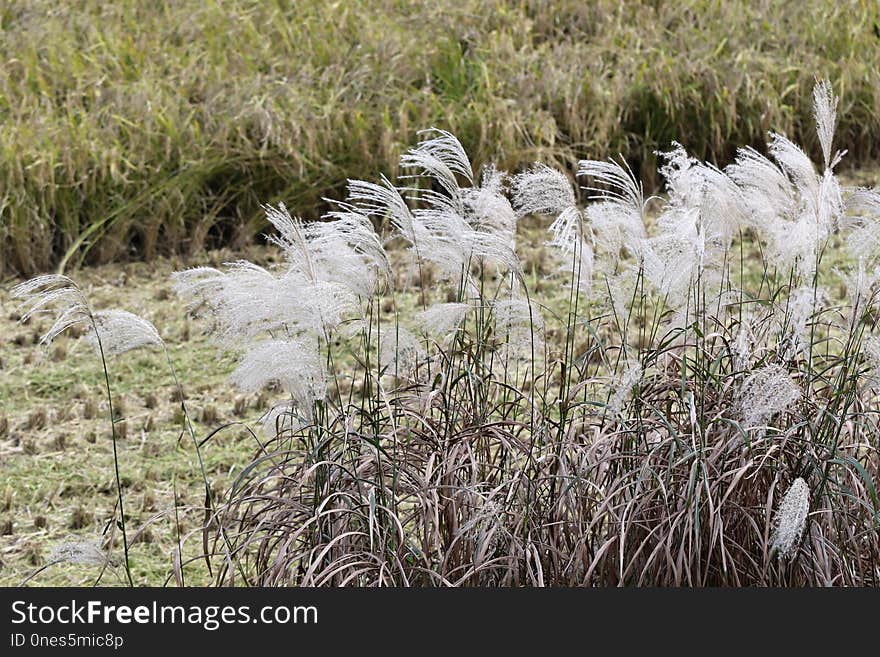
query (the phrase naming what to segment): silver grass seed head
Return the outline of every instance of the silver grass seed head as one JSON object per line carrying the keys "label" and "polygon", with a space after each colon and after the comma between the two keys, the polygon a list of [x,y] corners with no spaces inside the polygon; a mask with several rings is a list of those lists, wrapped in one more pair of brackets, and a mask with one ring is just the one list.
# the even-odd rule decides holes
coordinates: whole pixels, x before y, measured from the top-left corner
{"label": "silver grass seed head", "polygon": [[744,221],[761,235],[765,234],[766,229],[795,216],[798,204],[797,191],[790,180],[778,165],[751,147],[739,148],[735,163],[726,167],[725,173],[741,190],[740,198],[743,205]]}
{"label": "silver grass seed head", "polygon": [[576,206],[576,197],[570,181],[565,174],[544,164],[536,163],[528,170],[514,176],[512,180],[513,205],[520,216],[534,214],[557,215]]}
{"label": "silver grass seed head", "polygon": [[61,333],[74,326],[92,326],[92,313],[85,296],[73,280],[63,275],[50,274],[36,277],[15,286],[11,292],[12,298],[21,300],[22,322],[38,314],[55,313],[55,321],[46,333],[41,336],[41,344],[45,345],[50,343]]}
{"label": "silver grass seed head", "polygon": [[306,277],[316,280],[317,276],[312,260],[307,237],[301,219],[292,217],[283,203],[279,203],[277,207],[265,204],[263,208],[267,218],[275,229],[276,234],[266,236],[269,242],[281,248],[291,266],[298,267]]}
{"label": "silver grass seed head", "polygon": [[101,548],[100,542],[94,541],[84,541],[70,540],[53,546],[48,557],[49,563],[62,563],[79,564],[100,566],[105,564],[108,560],[107,556]]}
{"label": "silver grass seed head", "polygon": [[785,358],[793,358],[802,353],[809,347],[809,330],[810,322],[816,314],[820,312],[827,302],[827,293],[822,287],[815,288],[807,285],[802,285],[791,292],[784,312],[780,312],[776,319],[780,332],[780,348]]}
{"label": "silver grass seed head", "polygon": [[368,267],[390,279],[391,275],[391,265],[379,235],[375,230],[369,218],[351,205],[336,202],[340,209],[327,213],[326,217],[334,220],[333,229],[348,243],[350,248],[364,259]]}
{"label": "silver grass seed head", "polygon": [[844,216],[840,225],[847,230],[847,248],[855,258],[873,259],[880,251],[880,189],[858,188],[850,188],[842,191]]}
{"label": "silver grass seed head", "polygon": [[400,192],[386,177],[381,176],[381,185],[365,181],[349,179],[347,201],[368,217],[387,218],[398,233],[408,242],[412,245],[416,243],[418,226],[412,212]]}
{"label": "silver grass seed head", "polygon": [[494,313],[496,334],[500,336],[507,336],[522,330],[540,332],[544,330],[544,319],[539,307],[523,298],[511,297],[512,298],[497,300],[491,305]]}
{"label": "silver grass seed head", "polygon": [[813,91],[813,108],[817,133],[822,150],[825,168],[829,169],[832,165],[832,151],[833,139],[837,123],[837,110],[839,99],[835,96],[830,81],[822,79],[817,79]]}
{"label": "silver grass seed head", "polygon": [[457,137],[448,131],[432,127],[428,129],[420,131],[419,135],[430,137],[419,142],[416,147],[410,150],[407,155],[428,155],[434,158],[444,166],[446,170],[464,177],[471,186],[474,181],[473,168],[465,149]]}
{"label": "silver grass seed head", "polygon": [[497,353],[500,367],[516,361],[529,361],[533,354],[537,356],[544,351],[544,320],[540,308],[526,299],[511,294],[510,298],[496,300],[492,305],[495,334],[500,343]]}
{"label": "silver grass seed head", "polygon": [[612,393],[608,405],[608,412],[615,417],[622,409],[626,401],[630,396],[634,387],[641,381],[644,372],[640,361],[631,360],[624,362],[621,370],[614,377],[612,384]]}
{"label": "silver grass seed head", "polygon": [[757,428],[763,433],[763,428],[775,415],[792,407],[802,397],[802,390],[785,369],[778,365],[768,365],[750,374],[743,383],[739,392],[739,406],[743,428],[747,430]]}
{"label": "silver grass seed head", "polygon": [[628,309],[633,300],[633,294],[638,278],[637,266],[633,265],[622,269],[617,275],[605,275],[603,280],[597,287],[597,295],[602,295],[602,300],[607,302],[609,308],[615,315],[618,321],[622,321],[628,314]]}
{"label": "silver grass seed head", "polygon": [[430,177],[444,190],[446,198],[440,198],[435,194],[421,190],[413,190],[420,192],[420,198],[446,206],[458,211],[462,210],[462,190],[456,176],[463,176],[469,185],[473,185],[474,177],[471,163],[463,147],[456,137],[449,132],[432,128],[419,134],[432,134],[437,136],[422,141],[402,156],[400,162],[401,168],[415,170],[417,174],[405,178],[424,176]]}
{"label": "silver grass seed head", "polygon": [[733,345],[733,361],[734,369],[738,371],[744,370],[748,368],[751,362],[756,341],[752,323],[752,317],[747,313],[738,327]]}
{"label": "silver grass seed head", "polygon": [[639,258],[644,244],[647,237],[641,216],[632,212],[626,207],[618,203],[606,202],[597,202],[587,206],[585,212],[596,246],[597,257],[601,253],[610,263],[608,270],[613,271],[620,260],[624,250],[632,256]]}
{"label": "silver grass seed head", "polygon": [[772,538],[772,548],[779,552],[780,557],[789,558],[794,556],[806,525],[810,503],[810,491],[808,486],[802,478],[797,478],[791,485],[782,500],[775,517],[775,526]]}
{"label": "silver grass seed head", "polygon": [[[591,198],[618,203],[638,214],[642,213],[645,203],[642,183],[635,176],[621,156],[621,164],[613,160],[606,161],[584,160],[578,163],[577,176],[587,176],[593,184],[583,188],[595,194]],[[603,187],[594,187],[598,183]]]}
{"label": "silver grass seed head", "polygon": [[411,375],[417,368],[419,364],[427,355],[422,341],[412,332],[401,326],[383,332],[379,346],[381,367],[388,374],[404,377]]}
{"label": "silver grass seed head", "polygon": [[163,346],[164,342],[155,327],[152,323],[132,313],[121,310],[110,310],[94,312],[94,331],[88,333],[86,339],[98,355],[103,351],[104,356],[116,356],[141,347],[154,346]]}
{"label": "silver grass seed head", "polygon": [[504,193],[504,181],[507,175],[497,170],[494,165],[487,165],[483,167],[480,186],[463,190],[463,201],[466,220],[472,229],[489,233],[493,233],[509,239],[512,247],[515,239],[518,216],[509,199]]}
{"label": "silver grass seed head", "polygon": [[[180,272],[176,277],[175,286],[178,292],[190,296],[190,306],[204,307],[214,323],[214,334],[221,344],[230,345],[251,340],[265,332],[279,332],[286,335],[299,334],[323,335],[335,329],[344,322],[359,317],[358,288],[343,281],[332,279],[340,273],[324,273],[314,279],[300,267],[292,267],[279,275],[245,260],[228,264],[226,272],[202,271]],[[365,277],[364,285],[369,285],[371,280]],[[319,270],[312,266],[311,274]]]}
{"label": "silver grass seed head", "polygon": [[187,302],[188,310],[192,312],[199,308],[210,295],[210,291],[222,288],[224,273],[216,268],[208,267],[196,267],[171,273],[172,289],[176,294]]}
{"label": "silver grass seed head", "polygon": [[869,270],[865,257],[859,257],[855,267],[847,271],[834,270],[846,287],[849,304],[850,318],[853,322],[865,311],[866,305],[875,296],[880,278],[880,265]]}
{"label": "silver grass seed head", "polygon": [[244,392],[257,392],[270,383],[278,383],[290,396],[304,415],[310,419],[314,402],[325,398],[327,386],[327,377],[320,354],[316,346],[309,341],[300,340],[269,340],[255,344],[247,351],[230,377],[232,383]]}
{"label": "silver grass seed head", "polygon": [[818,185],[818,177],[813,163],[802,148],[781,134],[771,132],[768,150],[780,167],[790,178],[801,192],[803,197],[815,196]]}
{"label": "silver grass seed head", "polygon": [[437,303],[416,314],[416,322],[425,334],[441,343],[445,343],[457,332],[471,308],[469,303]]}
{"label": "silver grass seed head", "polygon": [[313,285],[333,281],[346,286],[355,294],[362,297],[371,297],[375,289],[377,273],[389,271],[387,257],[368,217],[352,209],[327,215],[332,221],[311,222],[305,225],[300,219],[292,218],[282,203],[276,208],[265,206],[267,216],[278,234],[267,236],[268,241],[281,248],[285,254],[290,272],[295,272]]}

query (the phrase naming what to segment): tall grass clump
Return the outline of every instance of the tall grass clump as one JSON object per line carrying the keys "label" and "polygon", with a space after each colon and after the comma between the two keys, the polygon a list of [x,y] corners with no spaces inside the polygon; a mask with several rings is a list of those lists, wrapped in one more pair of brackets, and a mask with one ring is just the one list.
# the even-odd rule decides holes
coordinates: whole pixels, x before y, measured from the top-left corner
{"label": "tall grass clump", "polygon": [[[837,150],[838,100],[827,81],[815,83],[811,106],[818,159],[780,133],[771,133],[766,154],[746,146],[724,170],[697,158],[678,143],[659,155],[665,194],[652,198],[624,160],[580,161],[577,188],[565,172],[539,162],[511,176],[489,164],[477,169],[454,134],[434,128],[400,158],[400,179],[348,180],[347,193],[320,222],[302,223],[281,205],[264,207],[285,263],[269,269],[244,261],[176,273],[175,288],[208,323],[221,346],[241,354],[231,380],[245,391],[270,388],[278,398],[266,411],[254,456],[210,507],[202,538],[217,584],[337,586],[877,585],[880,581],[880,443],[876,405],[880,367],[876,313],[880,264],[875,238],[880,220],[880,191],[842,187],[834,173],[845,154]],[[545,240],[557,270],[550,281],[536,281],[522,266],[521,222],[536,215],[550,218]],[[827,252],[848,249],[850,264],[828,267]]]}
{"label": "tall grass clump", "polygon": [[820,153],[811,118],[812,71],[825,71],[846,94],[837,138],[857,164],[877,159],[880,128],[880,10],[875,2],[856,0],[621,2],[617,0],[529,0],[512,3],[460,0],[403,3],[391,0],[265,2],[252,0],[154,2],[82,0],[7,0],[0,11],[0,272],[32,275],[54,268],[172,252],[198,253],[204,245],[239,245],[265,228],[260,203],[296,198],[300,215],[312,220],[328,209],[322,198],[343,195],[346,179],[399,174],[398,160],[417,127],[442,124],[469,146],[472,160],[514,170],[536,159],[568,170],[584,152],[600,159],[622,153],[653,192],[656,152],[676,138],[698,158],[725,162],[739,143],[759,147],[770,128],[785,132],[814,155]]}

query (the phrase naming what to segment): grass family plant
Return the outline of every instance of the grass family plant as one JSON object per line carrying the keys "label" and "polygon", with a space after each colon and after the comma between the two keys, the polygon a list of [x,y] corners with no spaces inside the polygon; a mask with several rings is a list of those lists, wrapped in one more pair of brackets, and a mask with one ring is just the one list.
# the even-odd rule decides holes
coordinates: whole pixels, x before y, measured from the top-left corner
{"label": "grass family plant", "polygon": [[[266,268],[244,261],[177,272],[174,287],[225,348],[241,354],[231,380],[246,392],[270,388],[277,398],[264,414],[254,454],[221,496],[209,497],[202,541],[216,584],[484,586],[679,585],[877,585],[880,581],[880,442],[876,404],[880,371],[876,305],[880,279],[880,192],[841,186],[834,172],[844,155],[833,148],[838,102],[828,82],[818,81],[812,94],[819,162],[782,134],[771,133],[766,155],[746,147],[723,169],[693,157],[679,144],[660,154],[663,197],[646,197],[641,183],[624,161],[580,161],[575,178],[540,162],[512,176],[488,164],[476,171],[458,138],[433,129],[400,158],[400,179],[348,180],[348,194],[319,222],[303,223],[281,206],[264,208],[284,264]],[[70,280],[50,276],[19,287],[35,308],[61,303],[57,331],[72,321],[88,321],[103,349],[162,343],[155,330],[129,315],[92,313]],[[542,221],[559,271],[549,280],[534,280],[527,270],[529,224]],[[831,267],[828,252],[849,254]]]}

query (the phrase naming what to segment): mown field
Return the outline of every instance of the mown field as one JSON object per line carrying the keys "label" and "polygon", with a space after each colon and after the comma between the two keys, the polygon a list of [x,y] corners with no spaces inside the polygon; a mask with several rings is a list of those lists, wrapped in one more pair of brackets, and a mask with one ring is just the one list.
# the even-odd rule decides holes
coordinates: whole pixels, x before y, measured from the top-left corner
{"label": "mown field", "polygon": [[536,160],[571,168],[578,158],[623,154],[649,184],[654,178],[655,150],[676,139],[698,157],[726,163],[737,145],[763,144],[768,130],[780,131],[817,153],[810,112],[810,92],[816,75],[832,79],[842,99],[837,143],[848,150],[847,167],[877,157],[880,140],[880,14],[873,0],[621,2],[609,0],[438,1],[267,2],[183,0],[175,3],[11,0],[0,9],[0,270],[30,275],[54,266],[174,252],[195,253],[205,245],[244,244],[265,224],[258,204],[284,200],[308,218],[324,209],[323,196],[338,196],[346,179],[397,173],[397,159],[421,129],[435,125],[456,133],[477,164],[493,160],[508,170]]}

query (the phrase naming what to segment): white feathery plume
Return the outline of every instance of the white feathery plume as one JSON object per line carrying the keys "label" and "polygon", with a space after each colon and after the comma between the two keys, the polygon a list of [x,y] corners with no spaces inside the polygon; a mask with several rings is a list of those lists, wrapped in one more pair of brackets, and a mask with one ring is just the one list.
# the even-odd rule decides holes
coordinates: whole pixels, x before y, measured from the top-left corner
{"label": "white feathery plume", "polygon": [[644,208],[644,197],[642,184],[635,176],[628,166],[624,166],[613,160],[605,161],[583,160],[578,163],[577,175],[590,177],[596,183],[603,185],[602,187],[587,186],[586,190],[597,193],[592,198],[619,203],[628,210],[640,215]]}
{"label": "white feathery plume", "polygon": [[681,310],[686,304],[692,287],[698,279],[712,298],[719,293],[723,264],[733,239],[745,221],[740,189],[728,175],[715,167],[701,162],[689,156],[681,145],[673,142],[674,150],[658,154],[666,161],[660,170],[666,181],[669,200],[657,221],[658,233],[647,240],[642,240],[641,255],[646,279],[653,285],[671,308]]}
{"label": "white feathery plume", "polygon": [[793,482],[783,498],[775,516],[774,529],[772,540],[772,549],[778,551],[780,557],[793,557],[806,525],[810,503],[810,490],[805,481],[799,477]]}
{"label": "white feathery plume", "polygon": [[[470,165],[459,143],[447,133],[442,133],[440,137],[424,142],[404,160],[410,166],[419,161],[428,175],[439,175],[444,193],[428,190],[416,190],[419,199],[425,206],[411,212],[413,238],[409,241],[417,246],[418,256],[436,265],[445,278],[458,282],[464,277],[470,294],[478,295],[478,287],[470,278],[471,266],[478,264],[490,264],[506,271],[519,272],[520,264],[514,249],[516,216],[509,202],[502,192],[504,176],[491,167],[484,168],[480,187],[460,188],[453,173],[460,173],[471,183]],[[444,170],[425,162],[424,157],[433,158],[442,156],[448,167]]]}
{"label": "white feathery plume", "polygon": [[588,205],[585,212],[592,230],[591,232],[596,243],[597,251],[608,256],[611,262],[610,270],[618,264],[624,247],[632,256],[639,257],[647,237],[641,215],[631,212],[619,203],[613,202],[599,202]]}
{"label": "white feathery plume", "polygon": [[752,321],[751,317],[747,315],[740,324],[736,334],[733,346],[733,361],[734,369],[738,371],[744,370],[749,367],[752,357],[755,341],[755,337],[752,325]]}
{"label": "white feathery plume", "polygon": [[96,311],[93,315],[95,330],[87,334],[87,339],[98,355],[103,351],[104,356],[115,356],[144,346],[164,346],[163,341],[154,325],[149,321],[129,312],[121,310]]}
{"label": "white feathery plume", "polygon": [[736,163],[727,167],[726,174],[741,190],[740,200],[744,210],[743,221],[756,230],[767,244],[766,254],[769,262],[785,271],[795,269],[804,277],[811,278],[815,268],[816,255],[822,241],[832,229],[842,211],[839,189],[835,178],[829,172],[821,178],[817,175],[812,163],[800,148],[781,135],[771,133],[770,152],[778,164],[772,162],[751,148],[739,149]]}
{"label": "white feathery plume", "polygon": [[819,187],[819,199],[817,209],[817,221],[820,227],[822,239],[834,230],[843,216],[845,209],[842,193],[838,179],[830,169],[826,169],[820,180]]}
{"label": "white feathery plume", "polygon": [[864,258],[859,258],[856,265],[852,270],[844,272],[836,271],[846,287],[849,299],[849,305],[850,319],[854,322],[864,313],[866,306],[873,297],[880,275],[880,267],[876,267],[869,272]]}
{"label": "white feathery plume", "polygon": [[[673,142],[674,150],[658,154],[666,161],[659,171],[664,177],[669,195],[669,209],[686,211],[698,208],[699,212],[695,217],[706,246],[706,254],[714,257],[729,249],[731,241],[745,220],[741,190],[730,176],[713,165],[701,162],[690,156],[680,144]],[[662,224],[663,216],[658,221]]]}
{"label": "white feathery plume", "polygon": [[395,330],[386,331],[382,334],[380,342],[380,364],[384,371],[393,368],[387,373],[401,376],[408,376],[416,369],[419,363],[426,355],[422,341],[413,333],[401,326],[397,326]]}
{"label": "white feathery plume", "polygon": [[53,546],[48,557],[49,563],[64,563],[103,566],[107,561],[107,556],[101,548],[100,542],[94,541],[83,541],[69,540]]}
{"label": "white feathery plume", "polygon": [[358,210],[368,217],[387,218],[402,237],[412,245],[417,245],[419,227],[409,207],[397,188],[386,178],[382,175],[381,184],[377,184],[359,180],[348,179],[348,201],[359,209]]}
{"label": "white feathery plume", "polygon": [[483,168],[480,186],[462,190],[465,218],[472,229],[483,232],[495,234],[508,240],[512,248],[515,240],[517,221],[517,215],[508,199],[503,192],[504,174],[496,170],[495,165],[488,165]]}
{"label": "white feathery plume", "polygon": [[257,392],[270,383],[280,383],[305,416],[311,418],[313,403],[324,398],[326,394],[327,376],[318,350],[303,340],[270,340],[257,343],[247,351],[230,377],[230,381],[240,389],[246,392]]}
{"label": "white feathery plume", "polygon": [[818,196],[818,177],[813,163],[803,150],[784,136],[771,131],[768,149],[771,155],[800,191],[802,202],[809,202],[814,203]]}
{"label": "white feathery plume", "polygon": [[569,256],[577,250],[579,243],[584,241],[583,213],[576,207],[572,206],[560,212],[549,228],[551,235],[548,245],[556,247],[561,251],[563,256]]}
{"label": "white feathery plume", "polygon": [[[73,280],[65,276],[52,274],[36,277],[13,288],[12,293],[13,298],[20,298],[27,309],[22,317],[22,321],[36,314],[50,312],[50,308],[57,313],[54,323],[41,338],[41,344],[49,344],[62,332],[74,326],[83,325],[88,327],[86,338],[99,355],[102,348],[105,356],[114,356],[144,346],[162,346],[163,342],[156,329],[150,322],[127,311],[115,310],[92,312],[85,296]],[[98,346],[99,338],[101,343],[101,350]]]}
{"label": "white feathery plume", "polygon": [[501,365],[508,365],[513,361],[529,361],[533,355],[540,356],[544,350],[544,320],[539,307],[523,298],[512,295],[508,298],[496,300],[492,305],[495,335],[500,344],[497,353]]}
{"label": "white feathery plume", "polygon": [[556,215],[550,227],[551,237],[547,244],[557,249],[561,263],[560,270],[570,273],[579,292],[589,294],[592,284],[594,256],[590,233],[585,225],[583,212],[578,208],[574,191],[569,180],[562,172],[541,164],[536,164],[530,169],[515,176],[512,182],[514,205],[519,216],[534,214]]}
{"label": "white feathery plume", "polygon": [[463,265],[473,264],[477,262],[492,264],[501,270],[520,274],[521,268],[521,263],[509,239],[502,235],[475,230],[470,230],[458,236],[453,236],[453,241],[457,241],[461,247]]}
{"label": "white feathery plume", "polygon": [[381,238],[375,230],[369,218],[354,207],[344,203],[335,202],[341,209],[329,212],[326,216],[333,219],[333,228],[335,232],[345,239],[350,248],[363,258],[368,266],[389,278],[391,274],[390,262],[383,246]]}
{"label": "white feathery plume", "polygon": [[196,311],[201,304],[223,288],[224,282],[224,273],[216,268],[208,267],[195,267],[171,273],[172,288],[177,295],[185,300],[189,311]]}
{"label": "white feathery plume", "polygon": [[641,363],[635,360],[630,360],[622,364],[622,370],[615,374],[611,386],[612,392],[607,409],[611,415],[616,416],[623,408],[624,404],[631,394],[634,387],[641,381],[643,374],[643,369]]}
{"label": "white feathery plume", "polygon": [[788,306],[783,313],[776,319],[782,333],[781,338],[782,351],[785,358],[793,358],[804,351],[809,344],[808,328],[810,320],[813,316],[825,304],[825,293],[823,289],[804,285],[789,293]]}
{"label": "white feathery plume", "polygon": [[834,95],[830,80],[817,80],[813,90],[813,104],[817,133],[823,153],[825,169],[830,169],[832,165],[832,144],[837,122],[837,110],[839,99]]}
{"label": "white feathery plume", "polygon": [[333,220],[304,224],[301,220],[292,218],[284,205],[280,203],[277,208],[264,206],[268,218],[279,234],[268,236],[269,242],[279,246],[284,252],[290,269],[298,272],[305,278],[314,283],[335,281],[347,287],[359,296],[366,298],[372,296],[376,283],[377,273],[389,274],[390,268],[384,249],[367,216],[343,204],[343,210],[325,215]]}
{"label": "white feathery plume", "polygon": [[512,336],[533,331],[538,334],[544,330],[544,319],[539,307],[523,298],[511,297],[512,298],[496,300],[492,305],[495,321],[495,329],[496,335],[503,339]]}
{"label": "white feathery plume", "polygon": [[[448,173],[462,175],[472,186],[474,179],[472,165],[462,144],[453,134],[447,131],[432,127],[428,129],[420,131],[418,135],[437,135],[420,141],[416,147],[408,151],[403,157],[401,163],[404,166],[425,168],[426,175],[434,177],[446,175]],[[438,175],[431,167],[422,164],[423,160],[433,164],[439,163],[441,171]]]}
{"label": "white feathery plume", "polygon": [[474,176],[470,161],[463,147],[457,138],[449,132],[432,128],[418,134],[434,134],[438,136],[421,141],[416,147],[411,149],[401,157],[400,164],[402,168],[419,170],[417,175],[428,176],[435,180],[446,193],[445,197],[427,190],[420,190],[420,198],[429,199],[432,204],[437,204],[458,211],[462,211],[462,197],[461,190],[455,174],[463,176],[469,184],[473,185]]}
{"label": "white feathery plume", "polygon": [[471,308],[468,303],[439,303],[430,306],[416,315],[415,320],[426,335],[442,343],[452,337],[459,328]]}
{"label": "white feathery plume", "polygon": [[302,221],[291,216],[282,202],[276,207],[269,205],[263,205],[266,216],[277,232],[277,235],[267,235],[267,240],[282,249],[290,266],[298,271],[306,278],[313,281],[318,280],[318,273],[313,260],[308,238],[303,229]]}
{"label": "white feathery plume", "polygon": [[611,311],[615,314],[617,322],[622,322],[628,315],[629,304],[633,301],[634,289],[638,281],[638,266],[634,265],[625,268],[615,276],[606,275],[597,292],[605,294]]}
{"label": "white feathery plume", "polygon": [[[592,290],[594,266],[594,254],[592,246],[585,240],[580,240],[574,244],[565,244],[561,250],[562,263],[559,270],[570,274],[575,288],[583,295],[589,296]],[[550,245],[557,245],[552,240]]]}
{"label": "white feathery plume", "polygon": [[513,177],[512,181],[513,205],[520,216],[535,214],[558,215],[572,208],[576,208],[576,198],[570,182],[564,173],[540,163],[535,163],[532,168]]}
{"label": "white feathery plume", "polygon": [[741,199],[744,205],[745,217],[751,226],[763,234],[766,228],[784,219],[795,219],[798,205],[796,189],[780,167],[751,147],[738,149],[735,163],[725,168],[725,173],[742,191]]}
{"label": "white feathery plume", "polygon": [[804,280],[811,280],[815,274],[817,253],[821,242],[825,234],[816,218],[805,214],[792,221],[777,221],[767,226],[765,235],[768,239],[768,247],[766,251],[768,261],[783,271],[795,270]]}
{"label": "white feathery plume", "polygon": [[[189,270],[175,274],[175,288],[178,293],[189,297],[191,308],[206,307],[217,324],[216,337],[224,344],[247,341],[266,331],[280,331],[287,334],[307,333],[321,336],[336,328],[353,315],[357,317],[359,310],[357,291],[338,281],[307,278],[302,267],[292,268],[279,276],[246,260],[227,264],[227,272]],[[318,271],[310,266],[312,274]]]}
{"label": "white feathery plume", "polygon": [[760,429],[759,435],[763,435],[764,428],[774,415],[787,410],[802,397],[802,392],[800,388],[785,369],[777,365],[768,365],[748,375],[740,388],[738,401],[743,428],[747,430],[756,428]]}
{"label": "white feathery plume", "polygon": [[801,275],[811,278],[815,271],[815,260],[822,243],[836,227],[845,209],[839,184],[832,171],[842,157],[842,153],[832,154],[833,136],[836,123],[837,100],[828,81],[817,81],[813,94],[816,125],[823,153],[824,172],[819,176],[811,160],[801,148],[780,134],[770,133],[769,152],[779,166],[774,165],[752,149],[740,149],[736,164],[727,168],[727,173],[743,191],[742,199],[751,225],[757,229],[768,242],[768,260],[775,265],[786,268],[796,268]]}
{"label": "white feathery plume", "polygon": [[74,326],[83,325],[93,325],[92,314],[85,296],[73,280],[63,275],[51,274],[35,277],[14,287],[11,292],[11,297],[22,300],[20,308],[24,309],[21,321],[25,321],[34,315],[55,312],[56,318],[52,326],[41,338],[41,344],[49,344],[61,333]]}
{"label": "white feathery plume", "polygon": [[497,233],[471,229],[463,217],[457,214],[431,209],[415,211],[420,224],[426,227],[420,236],[419,247],[419,254],[422,259],[435,264],[444,278],[459,283],[464,278],[470,294],[478,296],[479,288],[471,277],[471,268],[478,264],[494,266],[503,271],[520,272],[521,264],[517,256],[510,236]]}
{"label": "white feathery plume", "polygon": [[700,163],[696,167],[703,179],[704,189],[702,204],[703,216],[708,218],[709,228],[713,240],[721,250],[729,250],[732,240],[748,222],[742,191],[727,173],[710,164]]}
{"label": "white feathery plume", "polygon": [[420,247],[427,245],[422,251],[428,256],[431,250],[430,239],[444,239],[453,238],[472,229],[467,220],[461,213],[444,208],[432,207],[416,209],[413,213],[421,230],[419,231]]}
{"label": "white feathery plume", "polygon": [[874,260],[880,256],[880,189],[857,188],[848,190],[844,203],[844,212],[846,216],[846,226],[849,230],[847,238],[847,245],[850,252],[854,257]]}
{"label": "white feathery plume", "polygon": [[863,342],[863,352],[867,362],[869,369],[867,373],[867,378],[870,385],[880,385],[880,337],[872,335],[866,338]]}
{"label": "white feathery plume", "polygon": [[771,141],[768,147],[771,154],[790,178],[798,191],[798,219],[805,219],[816,224],[817,248],[818,242],[826,237],[833,229],[843,210],[843,205],[838,182],[830,169],[840,160],[838,156],[831,162],[822,175],[818,175],[812,162],[801,148],[783,136],[775,133],[771,133]]}
{"label": "white feathery plume", "polygon": [[703,179],[698,169],[700,161],[689,155],[684,147],[674,140],[671,144],[672,149],[668,151],[660,151],[656,153],[663,162],[659,168],[659,172],[664,180],[666,189],[670,199],[669,204],[675,207],[684,207],[688,208],[697,207],[701,204],[703,193]]}
{"label": "white feathery plume", "polygon": [[267,270],[247,261],[227,263],[227,271],[223,272],[210,268],[202,268],[187,270],[173,274],[175,291],[186,299],[191,310],[205,312],[217,323],[217,336],[221,342],[233,342],[240,339],[248,340],[264,330],[276,329],[282,324],[277,315],[282,306],[283,294],[289,288],[280,284],[279,278]]}
{"label": "white feathery plume", "polygon": [[647,240],[642,249],[643,264],[645,277],[666,300],[669,305],[674,308],[685,305],[692,284],[703,270],[706,260],[706,236],[699,218],[700,210],[696,208],[686,209],[669,208],[663,215],[660,233]]}
{"label": "white feathery plume", "polygon": [[876,188],[848,188],[845,204],[845,211],[849,217],[867,216],[875,219],[880,218],[880,189]]}

